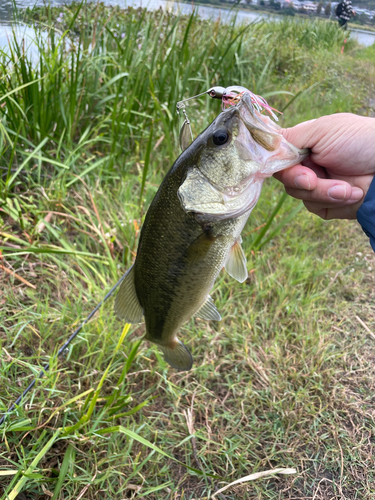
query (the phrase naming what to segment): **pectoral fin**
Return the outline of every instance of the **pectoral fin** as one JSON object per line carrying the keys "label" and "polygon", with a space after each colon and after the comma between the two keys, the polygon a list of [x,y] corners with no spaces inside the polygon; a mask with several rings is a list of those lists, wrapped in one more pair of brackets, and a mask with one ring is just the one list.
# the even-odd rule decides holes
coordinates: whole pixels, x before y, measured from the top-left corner
{"label": "pectoral fin", "polygon": [[247,264],[246,258],[241,245],[240,241],[236,241],[236,243],[232,247],[226,261],[225,266],[226,271],[235,279],[240,282],[244,282],[248,277]]}
{"label": "pectoral fin", "polygon": [[138,323],[142,321],[143,313],[143,309],[139,302],[136,292],[134,282],[134,267],[132,266],[123,281],[121,285],[115,301],[115,312],[118,317],[130,323]]}
{"label": "pectoral fin", "polygon": [[168,345],[159,345],[164,355],[164,358],[166,362],[179,371],[186,371],[191,369],[193,363],[193,359],[191,354],[184,344],[176,338]]}
{"label": "pectoral fin", "polygon": [[207,229],[200,235],[196,239],[190,246],[187,251],[188,253],[188,260],[190,265],[194,265],[205,260],[206,259],[213,244],[216,239],[213,235],[211,230]]}
{"label": "pectoral fin", "polygon": [[201,307],[195,314],[194,316],[205,320],[212,320],[219,321],[222,319],[220,314],[217,309],[211,297],[212,296],[208,296],[206,301]]}

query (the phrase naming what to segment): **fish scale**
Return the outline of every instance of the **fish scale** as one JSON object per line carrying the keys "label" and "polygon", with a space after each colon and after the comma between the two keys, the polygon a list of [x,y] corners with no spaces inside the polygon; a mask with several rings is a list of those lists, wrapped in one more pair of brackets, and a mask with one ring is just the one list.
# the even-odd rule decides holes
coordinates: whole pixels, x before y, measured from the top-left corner
{"label": "fish scale", "polygon": [[196,140],[181,154],[163,180],[149,208],[141,231],[136,260],[121,286],[115,304],[115,314],[129,322],[139,322],[143,315],[146,325],[145,339],[159,345],[167,362],[178,370],[189,370],[192,366],[193,360],[191,354],[177,337],[180,327],[194,315],[209,320],[221,320],[220,316],[209,294],[220,271],[224,266],[230,275],[242,283],[247,278],[246,258],[241,246],[241,233],[251,212],[259,197],[263,180],[277,171],[297,164],[308,155],[308,150],[300,150],[287,142],[273,125],[255,109],[246,92],[236,105],[222,112]]}

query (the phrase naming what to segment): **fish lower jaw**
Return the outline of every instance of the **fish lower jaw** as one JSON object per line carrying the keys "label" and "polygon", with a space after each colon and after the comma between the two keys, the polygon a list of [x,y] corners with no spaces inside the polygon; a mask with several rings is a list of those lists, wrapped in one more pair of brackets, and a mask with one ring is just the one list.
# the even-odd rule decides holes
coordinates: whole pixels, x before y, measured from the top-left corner
{"label": "fish lower jaw", "polygon": [[242,191],[242,193],[236,196],[230,196],[224,193],[222,193],[224,211],[220,213],[210,214],[204,214],[207,220],[214,221],[218,221],[228,219],[234,219],[238,218],[252,210],[258,201],[263,183],[265,177],[256,176],[258,177],[247,184],[249,185]]}

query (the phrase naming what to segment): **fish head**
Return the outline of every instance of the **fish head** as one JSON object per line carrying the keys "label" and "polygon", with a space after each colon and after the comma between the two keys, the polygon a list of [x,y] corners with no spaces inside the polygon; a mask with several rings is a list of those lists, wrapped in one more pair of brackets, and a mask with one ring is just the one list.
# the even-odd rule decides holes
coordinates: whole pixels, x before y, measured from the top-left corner
{"label": "fish head", "polygon": [[257,111],[252,104],[250,95],[246,92],[236,105],[223,111],[197,139],[191,144],[186,152],[194,151],[193,167],[189,168],[186,178],[177,192],[185,211],[200,214],[204,220],[219,220],[238,217],[251,210],[255,205],[259,198],[263,180],[276,172],[297,164],[309,154],[309,150],[301,150],[286,141],[280,132],[280,128],[271,120]]}

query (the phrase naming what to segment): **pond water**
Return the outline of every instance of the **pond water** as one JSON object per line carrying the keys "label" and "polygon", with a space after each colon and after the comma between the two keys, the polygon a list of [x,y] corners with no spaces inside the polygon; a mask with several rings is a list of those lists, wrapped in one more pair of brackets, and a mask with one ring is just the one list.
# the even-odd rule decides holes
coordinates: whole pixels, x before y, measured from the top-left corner
{"label": "pond water", "polygon": [[[200,17],[207,19],[216,19],[220,18],[225,22],[236,15],[239,23],[253,22],[269,18],[276,19],[280,19],[280,16],[272,16],[252,11],[238,10],[233,12],[225,8],[219,8],[208,6],[195,6],[185,3],[180,3],[163,0],[104,0],[104,3],[110,5],[117,5],[124,8],[128,6],[138,6],[147,7],[150,9],[156,9],[160,7],[172,10],[179,11],[184,14],[190,14],[194,8],[198,10]],[[13,0],[0,0],[0,49],[4,49],[8,44],[8,40],[12,35],[12,26],[15,27],[16,36],[25,39],[30,48],[29,50],[33,51],[32,42],[33,30],[26,26],[15,24],[13,18]],[[366,46],[372,45],[375,41],[375,32],[358,29],[354,29],[350,32],[360,43]],[[20,8],[31,7],[39,3],[43,5],[43,0],[15,0],[16,5]],[[51,0],[52,5],[62,5],[70,2],[69,0]]]}

